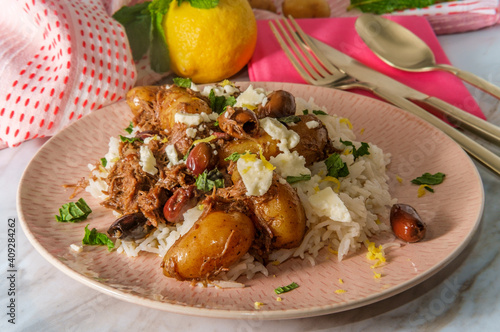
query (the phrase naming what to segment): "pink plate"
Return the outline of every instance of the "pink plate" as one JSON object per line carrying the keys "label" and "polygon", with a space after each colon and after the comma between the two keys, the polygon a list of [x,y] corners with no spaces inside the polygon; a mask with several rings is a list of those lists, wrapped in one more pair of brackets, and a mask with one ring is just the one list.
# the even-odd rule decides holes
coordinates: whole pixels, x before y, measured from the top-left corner
{"label": "pink plate", "polygon": [[[66,128],[47,142],[29,164],[22,178],[18,193],[18,214],[25,232],[33,246],[52,264],[73,278],[95,289],[129,302],[177,313],[224,318],[273,319],[308,317],[343,311],[376,302],[406,290],[432,276],[460,253],[471,239],[479,224],[483,206],[483,189],[479,174],[473,163],[462,149],[445,135],[430,125],[406,112],[374,99],[332,89],[285,83],[251,83],[269,90],[283,89],[307,100],[312,96],[316,103],[328,107],[330,112],[350,119],[360,140],[374,143],[392,155],[392,162],[388,168],[391,192],[399,201],[414,206],[426,222],[428,230],[424,241],[387,251],[387,264],[375,270],[383,276],[378,279],[374,278],[373,261],[367,260],[365,249],[349,256],[340,263],[326,252],[315,267],[299,259],[294,259],[277,266],[270,266],[270,278],[259,274],[251,280],[241,279],[248,287],[236,289],[201,288],[163,276],[160,266],[161,258],[153,254],[146,254],[133,258],[107,251],[105,247],[86,246],[80,254],[70,249],[71,244],[80,243],[87,223],[103,232],[115,218],[110,211],[103,208],[87,192],[81,195],[94,210],[87,221],[75,224],[57,223],[54,217],[61,205],[69,201],[71,190],[62,188],[64,184],[74,183],[88,174],[87,164],[96,162],[107,153],[109,137],[121,134],[128,125],[132,117],[126,103],[120,102],[92,113]],[[445,182],[435,187],[435,192],[417,198],[418,186],[411,184],[410,180],[426,172],[442,172],[446,174]],[[301,287],[281,295],[282,301],[277,301],[274,288],[296,282]],[[256,301],[264,303],[258,310],[253,307]],[[404,179],[400,184],[396,179],[396,175]],[[249,83],[238,83],[245,88]],[[335,293],[340,288],[344,293]]]}

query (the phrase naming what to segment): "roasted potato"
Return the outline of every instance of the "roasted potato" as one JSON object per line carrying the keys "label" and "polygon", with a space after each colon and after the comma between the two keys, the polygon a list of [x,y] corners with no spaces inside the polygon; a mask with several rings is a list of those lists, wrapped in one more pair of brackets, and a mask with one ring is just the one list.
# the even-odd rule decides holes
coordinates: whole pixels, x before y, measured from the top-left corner
{"label": "roasted potato", "polygon": [[331,11],[328,2],[325,0],[284,0],[282,7],[283,14],[287,17],[290,15],[296,18],[309,18],[330,17]]}
{"label": "roasted potato", "polygon": [[259,9],[266,10],[276,13],[276,7],[273,1],[271,0],[249,0],[250,6],[255,9]]}
{"label": "roasted potato", "polygon": [[230,162],[223,160],[235,152],[240,153],[244,153],[247,151],[258,154],[261,148],[264,157],[268,160],[272,156],[279,155],[280,151],[277,145],[279,142],[272,139],[270,135],[266,133],[263,129],[259,129],[259,134],[255,137],[247,139],[242,139],[230,141],[225,144],[219,151],[219,165],[226,167]]}
{"label": "roasted potato", "polygon": [[252,208],[255,215],[257,224],[262,226],[262,228],[267,229],[272,233],[271,245],[271,249],[292,248],[299,246],[303,239],[306,228],[306,218],[304,209],[296,192],[288,183],[282,183],[278,180],[278,176],[274,177],[272,186],[275,186],[275,190],[270,189],[266,195],[269,195],[264,200],[260,197],[252,198]]}
{"label": "roasted potato", "polygon": [[134,123],[140,126],[145,130],[164,130],[171,131],[175,123],[175,114],[179,112],[197,114],[204,112],[208,114],[212,113],[209,102],[197,92],[179,87],[175,85],[168,89],[164,87],[153,86],[137,87],[128,91],[126,100],[134,115]]}
{"label": "roasted potato", "polygon": [[205,279],[217,274],[221,269],[229,267],[246,253],[254,240],[255,230],[253,223],[249,217],[242,213],[234,211],[230,212],[214,211],[202,216],[188,232],[183,236],[169,249],[164,258],[163,265],[164,274],[169,277],[173,277],[182,280]]}
{"label": "roasted potato", "polygon": [[[306,115],[300,115],[301,120],[292,126],[288,126],[288,129],[295,131],[300,137],[300,141],[291,151],[296,151],[306,159],[306,165],[310,165],[317,161],[324,160],[328,154],[327,148],[331,145],[329,143],[328,132],[326,128],[315,114],[308,114]],[[313,122],[317,122],[319,124],[315,127]],[[308,125],[308,122],[310,122],[311,129]]]}

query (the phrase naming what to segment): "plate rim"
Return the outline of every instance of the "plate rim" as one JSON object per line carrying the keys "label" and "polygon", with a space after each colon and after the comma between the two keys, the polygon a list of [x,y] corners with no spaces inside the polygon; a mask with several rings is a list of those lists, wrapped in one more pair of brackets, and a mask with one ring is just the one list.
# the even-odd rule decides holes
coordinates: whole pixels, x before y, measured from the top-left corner
{"label": "plate rim", "polygon": [[[233,319],[252,319],[275,320],[312,317],[341,312],[369,305],[391,297],[411,288],[425,281],[444,268],[460,254],[470,242],[478,229],[484,212],[485,196],[483,182],[476,165],[462,149],[464,155],[473,167],[474,173],[480,187],[481,203],[478,215],[471,230],[458,246],[447,256],[431,268],[424,272],[404,282],[377,293],[359,299],[347,301],[341,305],[332,305],[304,308],[276,310],[243,310],[217,309],[196,307],[174,303],[156,301],[117,289],[81,274],[54,256],[39,242],[31,231],[22,210],[21,196],[23,183],[33,163],[60,133],[67,131],[78,125],[79,121],[75,121],[45,142],[29,162],[22,174],[16,195],[16,210],[22,228],[30,243],[46,260],[68,276],[77,281],[100,292],[131,303],[151,308],[174,313],[194,316]],[[427,126],[439,132],[457,146],[459,145],[438,129],[418,117],[390,104],[367,96],[345,91],[335,90],[335,93],[344,94],[349,94],[358,98],[364,99],[368,98],[372,103],[379,103],[385,107],[391,108],[396,112],[401,112],[421,125]],[[245,87],[252,85],[259,87],[259,85],[284,86],[313,87],[305,84],[281,82],[256,82],[244,81],[234,83],[239,86]],[[125,102],[121,100],[106,106],[87,115],[82,118],[98,116],[99,112],[105,112],[106,108]],[[314,90],[331,89],[331,88],[314,86]]]}

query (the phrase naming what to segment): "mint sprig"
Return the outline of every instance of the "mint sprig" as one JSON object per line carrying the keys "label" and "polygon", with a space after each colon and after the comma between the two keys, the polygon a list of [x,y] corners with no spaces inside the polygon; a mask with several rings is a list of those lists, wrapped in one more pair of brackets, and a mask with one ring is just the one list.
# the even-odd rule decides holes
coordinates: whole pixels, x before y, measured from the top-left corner
{"label": "mint sprig", "polygon": [[76,202],[71,202],[63,205],[59,210],[59,215],[54,216],[58,222],[68,222],[75,223],[87,219],[88,216],[92,211],[83,198],[81,198]]}
{"label": "mint sprig", "polygon": [[114,248],[114,244],[113,242],[106,234],[98,232],[96,228],[94,228],[91,230],[88,229],[88,225],[86,225],[84,238],[82,240],[82,244],[87,245],[105,245],[108,247],[108,251],[110,251]]}
{"label": "mint sprig", "polygon": [[385,0],[351,0],[350,5],[347,9],[348,11],[357,8],[364,12],[368,12],[376,14],[381,14],[413,8],[422,8],[430,6],[436,4],[436,3],[452,1],[452,0],[410,0],[399,1]]}
{"label": "mint sprig", "polygon": [[[123,25],[125,29],[133,55],[134,61],[138,61],[149,51],[151,69],[159,73],[167,72],[170,68],[170,63],[168,47],[162,22],[164,18],[167,14],[172,0],[154,0],[141,3],[129,7],[124,6],[113,15],[113,18]],[[176,0],[179,6],[184,2],[189,2],[192,7],[203,9],[208,9],[216,7],[220,0]]]}

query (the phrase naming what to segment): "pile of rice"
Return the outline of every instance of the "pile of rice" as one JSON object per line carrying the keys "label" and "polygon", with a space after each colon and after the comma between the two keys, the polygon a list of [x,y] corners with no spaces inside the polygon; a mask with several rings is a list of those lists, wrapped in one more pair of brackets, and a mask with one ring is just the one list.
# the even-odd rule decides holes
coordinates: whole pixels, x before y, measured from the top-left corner
{"label": "pile of rice", "polygon": [[[300,246],[293,249],[283,249],[273,252],[270,257],[274,264],[280,263],[290,258],[299,257],[315,265],[320,251],[324,248],[336,253],[339,261],[348,253],[358,251],[370,236],[389,229],[388,225],[379,220],[379,216],[387,216],[389,207],[397,202],[390,195],[387,181],[386,168],[390,161],[390,155],[385,153],[374,144],[368,142],[370,154],[355,158],[352,153],[341,154],[341,159],[348,165],[349,175],[335,181],[326,177],[327,171],[324,162],[315,163],[311,168],[311,180],[298,182],[292,185],[297,191],[307,216],[307,232]],[[171,246],[192,227],[203,211],[198,205],[184,214],[185,222],[174,225],[159,225],[152,235],[144,239],[131,242],[117,240],[115,244],[118,253],[123,253],[131,257],[137,256],[141,251],[154,253],[163,257]],[[345,147],[339,140],[350,141],[358,148],[362,143],[356,139],[351,123],[348,119],[332,115],[317,115],[326,127],[330,138],[336,148],[343,151]],[[97,180],[91,180],[86,190],[103,201],[106,197],[102,190],[107,191],[107,185],[104,180],[118,156],[119,139],[112,137],[109,144],[110,149],[106,156],[108,163],[106,168],[92,164],[88,167]],[[257,273],[268,275],[268,269],[248,254],[217,278],[228,281],[224,286],[235,287],[242,284],[231,282],[243,275],[250,279]],[[317,199],[330,191],[335,192],[349,212],[351,221],[339,221],[329,218],[327,210],[332,207]],[[313,99],[307,100],[296,98],[297,114],[303,114],[302,110],[328,110],[315,104]],[[255,100],[257,104],[263,101],[261,97],[267,93],[261,89],[254,89],[250,86],[247,90],[245,98]],[[201,93],[207,96],[211,88],[219,95],[227,95],[235,91],[229,86],[225,89],[220,87],[208,86]],[[194,84],[192,89],[198,89]],[[135,136],[134,132],[129,136]]]}

